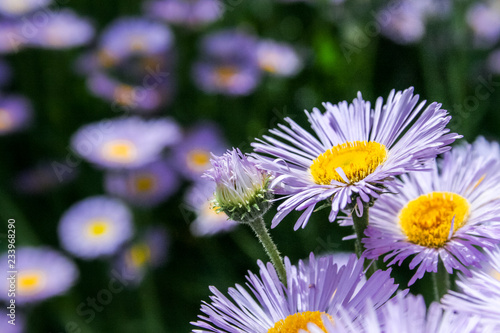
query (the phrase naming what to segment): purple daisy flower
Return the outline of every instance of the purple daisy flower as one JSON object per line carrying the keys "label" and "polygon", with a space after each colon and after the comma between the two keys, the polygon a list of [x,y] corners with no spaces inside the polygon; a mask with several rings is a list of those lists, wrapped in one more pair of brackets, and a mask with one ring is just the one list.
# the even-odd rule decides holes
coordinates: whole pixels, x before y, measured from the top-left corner
{"label": "purple daisy flower", "polygon": [[15,95],[3,96],[0,95],[0,136],[23,130],[31,125],[33,114],[31,103],[24,97]]}
{"label": "purple daisy flower", "polygon": [[163,160],[159,160],[139,168],[131,170],[111,171],[106,174],[104,182],[104,186],[107,192],[123,199],[133,205],[144,207],[153,207],[163,202],[177,191],[180,185],[180,182],[177,175],[167,163]]}
{"label": "purple daisy flower", "polygon": [[127,169],[140,167],[159,159],[161,153],[165,147],[175,144],[180,139],[181,135],[178,125],[172,120],[168,118],[163,118],[146,120],[136,117],[127,117],[93,123],[84,126],[77,131],[73,136],[71,140],[72,149],[82,157],[98,166],[106,168]]}
{"label": "purple daisy flower", "polygon": [[4,20],[6,21],[0,21],[0,54],[6,54],[10,53],[17,52],[24,47],[27,41],[23,36],[21,32],[21,24],[17,21]]}
{"label": "purple daisy flower", "polygon": [[285,258],[287,274],[287,287],[281,283],[272,265],[259,262],[260,276],[249,272],[247,277],[250,293],[240,285],[228,290],[231,300],[225,296],[214,287],[209,288],[213,294],[210,303],[204,303],[200,310],[205,314],[199,316],[200,320],[191,324],[200,327],[192,332],[250,332],[254,333],[297,332],[300,328],[305,329],[308,322],[315,322],[321,325],[321,314],[332,316],[342,309],[350,313],[363,313],[367,310],[364,302],[370,298],[374,307],[379,307],[390,298],[397,288],[390,276],[390,271],[376,271],[366,282],[362,283],[363,271],[363,259],[358,260],[354,254],[345,266],[338,267],[331,256],[317,258],[311,253],[308,262],[299,261],[298,267],[291,265],[289,259]]}
{"label": "purple daisy flower", "polygon": [[29,40],[29,45],[37,47],[51,49],[62,49],[80,46],[87,44],[92,40],[95,32],[93,25],[87,20],[80,17],[74,12],[71,10],[66,9],[58,12],[49,19],[46,24],[42,25],[38,28],[36,36],[35,36]]}
{"label": "purple daisy flower", "polygon": [[24,15],[33,11],[37,9],[42,9],[50,4],[53,0],[2,0],[0,3],[0,14],[7,16],[14,17],[18,17]]}
{"label": "purple daisy flower", "polygon": [[265,71],[273,75],[286,77],[296,75],[302,68],[303,62],[297,51],[289,45],[285,43],[281,43],[270,40],[263,40],[258,43],[257,50],[257,57],[260,68]]}
{"label": "purple daisy flower", "polygon": [[128,207],[118,200],[104,196],[95,196],[87,198],[72,205],[62,216],[59,224],[58,231],[61,246],[70,253],[78,257],[85,259],[92,259],[100,257],[113,255],[124,243],[132,237],[133,231],[132,215]]}
{"label": "purple daisy flower", "polygon": [[305,112],[318,139],[309,133],[289,118],[284,119],[290,124],[291,128],[281,125],[269,132],[289,143],[267,136],[252,145],[255,151],[261,154],[253,154],[262,168],[275,173],[277,178],[273,183],[275,193],[286,195],[286,200],[280,205],[272,223],[273,228],[288,214],[294,210],[305,210],[296,223],[294,229],[305,226],[318,203],[327,199],[331,200],[331,212],[328,220],[333,222],[340,211],[352,206],[353,197],[358,209],[362,209],[362,202],[368,202],[379,197],[385,188],[391,188],[393,178],[407,172],[425,168],[424,162],[449,149],[448,145],[461,136],[448,133],[446,126],[450,119],[446,111],[441,109],[439,104],[434,102],[424,109],[425,101],[417,105],[419,96],[413,94],[413,87],[402,92],[392,91],[384,105],[382,98],[378,98],[374,109],[362,97],[360,92],[351,105],[345,101],[335,105],[325,103],[326,112],[324,114],[314,107],[312,114]]}
{"label": "purple daisy flower", "polygon": [[364,316],[354,313],[350,314],[343,310],[339,311],[337,315],[332,316],[334,320],[330,320],[327,316],[323,319],[326,330],[322,330],[316,324],[309,324],[308,329],[308,333],[356,333],[360,332],[375,333],[425,333],[429,332],[438,333],[443,333],[458,332],[469,333],[482,332],[478,317],[473,317],[451,311],[443,311],[440,303],[432,303],[428,310],[422,296],[417,296],[400,292],[392,299],[378,309],[373,308],[369,299],[366,306],[367,312]]}
{"label": "purple daisy flower", "polygon": [[16,305],[21,305],[29,303],[36,303],[55,296],[63,294],[74,284],[78,277],[79,273],[75,264],[57,251],[47,248],[24,247],[16,249],[15,268],[15,279],[7,279],[13,275],[7,272],[14,270],[7,267],[8,263],[8,253],[0,257],[3,275],[1,287],[0,299],[9,302],[8,293],[9,287],[12,282],[16,283],[15,297]]}
{"label": "purple daisy flower", "polygon": [[203,91],[209,94],[223,94],[233,96],[247,95],[252,93],[260,82],[261,76],[260,70],[252,64],[249,66],[245,64],[214,63],[212,62],[197,62],[193,68],[193,76],[195,84]]}
{"label": "purple daisy flower", "polygon": [[143,18],[133,17],[123,17],[111,23],[102,34],[99,41],[99,56],[109,60],[105,63],[112,64],[117,63],[128,57],[135,55],[144,56],[158,54],[166,52],[173,45],[173,34],[167,26],[157,22]]}
{"label": "purple daisy flower", "polygon": [[172,152],[173,156],[172,160],[176,167],[187,179],[194,180],[199,180],[202,174],[211,167],[210,160],[211,154],[220,155],[226,151],[227,145],[224,139],[221,131],[217,124],[210,122],[203,122],[195,125],[188,130],[179,144],[174,147]]}
{"label": "purple daisy flower", "polygon": [[195,28],[209,24],[219,19],[222,15],[224,11],[224,4],[218,0],[153,0],[145,3],[144,7],[147,14],[151,16],[165,21],[171,24],[185,26],[191,28]]}
{"label": "purple daisy flower", "polygon": [[500,241],[500,199],[498,195],[500,188],[499,156],[494,155],[498,150],[498,144],[491,144],[487,150],[488,142],[481,140],[472,145],[462,145],[445,154],[442,161],[429,163],[430,172],[417,172],[404,175],[397,181],[400,186],[399,193],[381,197],[370,210],[370,221],[363,240],[366,250],[365,255],[369,258],[376,258],[385,253],[384,261],[391,260],[387,265],[400,264],[407,258],[415,255],[408,267],[417,270],[409,282],[409,286],[424,276],[425,272],[437,272],[438,261],[442,261],[448,273],[452,273],[454,269],[459,270],[468,275],[470,266],[480,267],[480,262],[486,258],[477,248],[490,248]]}
{"label": "purple daisy flower", "polygon": [[211,236],[212,235],[233,230],[237,226],[237,222],[230,220],[228,216],[223,212],[217,212],[213,204],[215,188],[215,183],[211,181],[202,180],[197,182],[186,192],[185,201],[187,208],[196,214],[195,220],[191,223],[190,228],[192,234],[197,237]]}
{"label": "purple daisy flower", "polygon": [[152,113],[158,110],[159,107],[171,101],[173,96],[173,85],[171,80],[167,79],[148,88],[140,85],[134,85],[121,82],[112,78],[106,74],[99,72],[95,72],[87,78],[87,85],[90,91],[96,96],[112,102],[115,109],[140,113]]}
{"label": "purple daisy flower", "polygon": [[500,10],[497,3],[494,1],[488,1],[486,2],[476,2],[468,9],[466,20],[473,31],[477,42],[481,46],[489,46],[495,44],[500,38]]}
{"label": "purple daisy flower", "polygon": [[491,332],[497,332],[500,328],[500,250],[498,247],[492,250],[485,249],[488,256],[489,262],[494,271],[472,270],[472,276],[468,277],[461,275],[459,279],[456,283],[458,287],[459,291],[451,291],[443,297],[442,302],[446,308],[464,313],[481,316],[486,324],[496,326],[497,330]]}
{"label": "purple daisy flower", "polygon": [[159,267],[165,262],[167,255],[167,251],[169,244],[169,237],[166,229],[160,226],[152,226],[147,228],[143,235],[136,241],[130,244],[121,252],[116,261],[115,265],[120,272],[125,272],[124,275],[136,285],[141,282],[148,269],[153,269]]}
{"label": "purple daisy flower", "polygon": [[201,44],[202,59],[193,65],[193,78],[196,85],[202,90],[208,93],[215,94],[217,93],[229,95],[247,95],[254,91],[260,81],[261,75],[261,71],[258,65],[255,49],[257,45],[254,37],[236,30],[224,30],[209,35],[204,38]]}

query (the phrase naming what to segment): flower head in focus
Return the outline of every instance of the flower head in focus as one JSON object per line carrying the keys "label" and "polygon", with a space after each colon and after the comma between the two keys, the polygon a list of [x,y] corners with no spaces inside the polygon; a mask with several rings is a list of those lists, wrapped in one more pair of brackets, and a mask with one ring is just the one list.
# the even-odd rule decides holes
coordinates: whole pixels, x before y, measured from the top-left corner
{"label": "flower head in focus", "polygon": [[325,103],[326,112],[322,113],[316,108],[310,113],[306,113],[317,138],[309,133],[291,119],[284,119],[290,124],[290,128],[283,125],[269,131],[278,138],[267,136],[252,145],[256,153],[252,155],[256,158],[259,166],[274,173],[277,177],[274,186],[276,194],[286,195],[286,199],[278,208],[278,212],[273,219],[272,227],[276,226],[287,214],[294,210],[305,211],[295,224],[295,229],[305,226],[318,203],[325,200],[330,200],[331,211],[329,219],[333,222],[341,210],[354,206],[361,210],[364,202],[368,203],[379,197],[387,189],[391,190],[394,177],[408,172],[425,168],[424,162],[450,149],[448,145],[461,136],[450,133],[446,126],[450,119],[446,111],[441,109],[439,103],[432,103],[424,109],[425,102],[418,103],[419,96],[413,94],[413,87],[401,92],[392,91],[384,105],[383,98],[378,98],[373,110],[370,103],[363,100],[360,92],[351,105],[345,101],[335,105]]}
{"label": "flower head in focus", "polygon": [[431,172],[416,172],[405,175],[398,182],[400,186],[399,193],[381,197],[370,210],[370,222],[365,234],[368,238],[362,239],[366,249],[365,255],[369,258],[375,258],[385,254],[384,260],[389,261],[388,266],[397,262],[400,266],[407,257],[415,256],[408,266],[416,271],[409,284],[413,283],[427,272],[436,272],[440,260],[450,275],[455,268],[470,276],[470,266],[480,267],[480,262],[486,259],[478,248],[491,248],[500,241],[500,171],[500,158],[498,144],[480,139],[473,144],[459,146],[444,155],[442,160],[430,163]]}
{"label": "flower head in focus", "polygon": [[322,315],[333,316],[342,309],[350,313],[362,314],[368,310],[365,305],[367,299],[371,300],[371,305],[377,308],[386,302],[398,288],[388,271],[377,270],[368,280],[363,280],[363,259],[358,260],[353,254],[345,265],[339,266],[331,255],[317,258],[311,253],[308,262],[300,261],[296,267],[285,257],[285,263],[287,274],[287,287],[280,281],[271,263],[266,265],[259,261],[260,276],[249,272],[247,285],[251,293],[238,284],[235,288],[230,288],[228,292],[231,300],[215,288],[211,287],[212,294],[210,303],[203,303],[201,310],[204,314],[199,316],[200,320],[192,324],[201,328],[193,331],[197,333],[208,332],[260,332],[264,333],[293,332],[306,328],[309,321],[321,324]]}
{"label": "flower head in focus", "polygon": [[269,187],[271,178],[271,174],[256,166],[255,161],[242,153],[239,149],[233,149],[218,157],[214,155],[211,160],[212,168],[205,173],[205,176],[215,182],[216,186],[214,204],[218,210],[227,214],[231,220],[242,222],[249,222],[262,215],[271,207],[272,192]]}

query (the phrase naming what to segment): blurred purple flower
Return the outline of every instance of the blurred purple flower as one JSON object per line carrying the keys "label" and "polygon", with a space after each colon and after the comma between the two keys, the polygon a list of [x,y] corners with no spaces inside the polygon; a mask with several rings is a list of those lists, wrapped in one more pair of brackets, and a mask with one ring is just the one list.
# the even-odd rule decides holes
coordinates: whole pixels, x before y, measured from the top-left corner
{"label": "blurred purple flower", "polygon": [[39,302],[52,297],[63,294],[74,284],[78,277],[79,273],[75,264],[57,251],[43,247],[38,248],[32,247],[22,247],[16,249],[15,268],[8,266],[8,260],[7,253],[0,257],[0,262],[2,266],[2,277],[0,299],[8,302],[9,278],[11,275],[8,271],[17,271],[15,304],[20,305]]}
{"label": "blurred purple flower", "polygon": [[195,83],[200,89],[208,93],[215,94],[219,93],[229,95],[247,95],[254,91],[260,81],[261,73],[257,60],[256,49],[257,44],[254,37],[245,33],[234,30],[224,30],[207,35],[201,42],[201,59],[193,65],[192,75]]}
{"label": "blurred purple flower", "polygon": [[106,174],[104,182],[106,191],[110,194],[115,195],[123,199],[132,205],[146,207],[153,207],[166,200],[178,190],[180,183],[176,173],[172,171],[172,169],[163,159],[133,170],[111,171]]}
{"label": "blurred purple flower", "polygon": [[260,68],[265,71],[277,76],[292,76],[298,73],[302,68],[303,62],[298,53],[293,47],[285,43],[282,43],[271,40],[263,40],[258,43],[257,50],[257,57]]}
{"label": "blurred purple flower", "polygon": [[120,272],[125,272],[125,275],[136,285],[140,283],[149,269],[153,269],[161,266],[166,261],[168,250],[170,243],[169,236],[166,229],[161,226],[150,226],[145,231],[143,235],[137,240],[128,245],[125,249],[122,250],[114,264]]}
{"label": "blurred purple flower", "polygon": [[125,169],[138,168],[159,159],[163,150],[179,141],[181,137],[180,128],[174,120],[167,118],[162,118],[145,120],[138,117],[128,117],[102,121],[82,126],[73,136],[71,142],[72,149],[82,157],[100,167],[107,168]]}
{"label": "blurred purple flower", "polygon": [[218,0],[154,0],[145,3],[144,8],[146,13],[153,17],[161,19],[169,23],[193,28],[203,26],[211,23],[219,19],[222,15],[224,11],[224,4]]}
{"label": "blurred purple flower", "polygon": [[127,241],[133,236],[133,228],[132,215],[128,207],[118,200],[107,196],[95,196],[87,198],[76,203],[66,210],[61,218],[58,228],[58,233],[61,245],[65,250],[78,257],[85,259],[93,259],[112,255]]}
{"label": "blurred purple flower", "polygon": [[16,95],[0,95],[0,136],[23,130],[31,125],[33,114],[31,103],[24,97]]}
{"label": "blurred purple flower", "polygon": [[67,9],[58,12],[51,17],[47,22],[47,23],[38,27],[37,33],[34,37],[29,39],[29,45],[42,48],[55,49],[62,49],[80,46],[87,44],[91,41],[95,33],[93,25],[87,20],[79,17],[74,11]]}
{"label": "blurred purple flower", "polygon": [[119,81],[102,72],[95,72],[88,77],[87,82],[88,89],[96,96],[104,99],[113,103],[113,107],[127,111],[133,111],[137,113],[154,113],[161,106],[172,101],[174,93],[174,87],[173,83],[168,76],[157,82],[147,86],[127,84]]}
{"label": "blurred purple flower", "polygon": [[102,59],[101,62],[105,64],[113,65],[128,57],[135,55],[143,56],[164,53],[173,45],[173,35],[168,27],[160,23],[143,18],[135,17],[125,17],[113,21],[103,32],[98,43],[99,55]]}
{"label": "blurred purple flower", "polygon": [[466,18],[467,22],[473,31],[478,45],[487,47],[496,43],[500,38],[500,8],[498,5],[497,1],[488,1],[486,2],[475,2],[468,10]]}
{"label": "blurred purple flower", "polygon": [[226,151],[227,145],[217,124],[210,122],[204,122],[196,125],[189,129],[182,140],[178,144],[173,147],[172,153],[173,157],[172,161],[176,167],[187,179],[194,180],[199,180],[202,174],[211,167],[210,161],[211,153],[220,155]]}
{"label": "blurred purple flower", "polygon": [[0,86],[6,85],[10,80],[12,75],[12,71],[11,68],[5,60],[0,59]]}
{"label": "blurred purple flower", "polygon": [[228,216],[223,212],[216,212],[213,202],[215,189],[215,183],[207,180],[202,180],[193,184],[187,191],[185,197],[185,201],[187,208],[194,212],[196,216],[195,220],[190,225],[190,230],[193,235],[197,237],[211,236],[212,235],[233,230],[237,226],[237,222],[230,220]]}
{"label": "blurred purple flower", "polygon": [[42,9],[52,3],[52,0],[2,0],[0,3],[0,13],[6,16],[17,17],[27,14],[38,9]]}

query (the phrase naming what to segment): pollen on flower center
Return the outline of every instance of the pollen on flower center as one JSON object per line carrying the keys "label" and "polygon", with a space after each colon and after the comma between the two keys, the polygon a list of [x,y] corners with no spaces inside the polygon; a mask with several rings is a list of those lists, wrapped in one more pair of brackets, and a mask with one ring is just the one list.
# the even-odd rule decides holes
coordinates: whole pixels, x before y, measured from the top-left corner
{"label": "pollen on flower center", "polygon": [[19,293],[24,294],[33,294],[40,290],[45,282],[45,277],[43,272],[38,270],[30,270],[28,271],[22,271],[18,273],[17,280],[17,285]]}
{"label": "pollen on flower center", "polygon": [[[304,312],[296,313],[289,316],[275,323],[274,327],[269,329],[267,333],[297,333],[300,329],[307,330],[307,323],[314,323],[324,331],[326,330],[322,322],[321,316],[325,312],[315,311],[306,311]],[[330,315],[326,315],[331,319],[332,319]]]}
{"label": "pollen on flower center", "polygon": [[196,171],[204,171],[207,167],[209,164],[210,160],[210,156],[209,152],[204,150],[198,149],[194,149],[187,154],[187,159],[186,157],[188,167]]}
{"label": "pollen on flower center", "polygon": [[422,195],[406,204],[399,214],[399,224],[410,242],[427,247],[438,248],[443,246],[449,238],[453,220],[453,229],[451,235],[463,226],[469,214],[469,203],[465,198],[455,193],[447,192],[432,192],[427,194]]}
{"label": "pollen on flower center", "polygon": [[227,86],[238,72],[237,68],[236,68],[232,66],[220,66],[220,67],[216,69],[216,81],[218,85],[223,86]]}
{"label": "pollen on flower center", "polygon": [[0,130],[2,130],[9,129],[12,125],[13,121],[11,116],[7,110],[0,108]]}
{"label": "pollen on flower center", "polygon": [[344,183],[347,183],[336,170],[340,168],[343,170],[350,184],[355,183],[363,179],[374,171],[380,165],[386,161],[388,152],[385,145],[371,141],[355,141],[353,142],[347,142],[333,147],[317,157],[311,166],[310,171],[314,179],[315,183],[323,185],[330,185],[333,180]]}

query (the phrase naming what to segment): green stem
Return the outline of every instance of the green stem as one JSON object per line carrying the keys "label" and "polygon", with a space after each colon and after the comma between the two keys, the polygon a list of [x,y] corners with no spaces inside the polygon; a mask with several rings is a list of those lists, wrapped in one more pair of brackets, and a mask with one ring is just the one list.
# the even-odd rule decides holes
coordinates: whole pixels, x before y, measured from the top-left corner
{"label": "green stem", "polygon": [[432,274],[432,278],[434,295],[434,300],[438,303],[441,299],[447,292],[450,288],[450,274],[446,270],[442,262],[439,260],[437,272]]}
{"label": "green stem", "polygon": [[253,221],[248,223],[252,229],[263,246],[271,261],[277,272],[280,279],[285,286],[287,285],[286,270],[282,259],[276,245],[272,240],[262,217],[259,217]]}
{"label": "green stem", "polygon": [[[365,235],[364,232],[368,226],[369,220],[369,202],[363,202],[363,214],[360,216],[358,216],[356,211],[353,211],[352,216],[353,222],[353,226],[357,236],[355,246],[355,251],[359,259],[363,253],[365,249],[363,245],[362,240]],[[376,261],[373,261],[369,268],[365,271],[368,279],[377,269]],[[371,263],[365,260],[365,268]]]}

